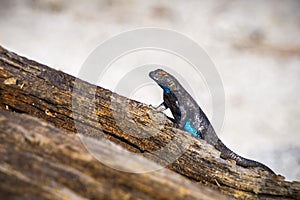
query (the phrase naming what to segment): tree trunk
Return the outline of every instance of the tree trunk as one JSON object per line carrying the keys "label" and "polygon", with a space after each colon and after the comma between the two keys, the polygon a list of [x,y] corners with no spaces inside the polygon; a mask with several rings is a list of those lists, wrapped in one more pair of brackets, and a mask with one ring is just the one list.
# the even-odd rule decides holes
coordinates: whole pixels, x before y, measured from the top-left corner
{"label": "tree trunk", "polygon": [[[295,199],[300,197],[300,182],[286,182],[282,176],[272,176],[267,172],[259,168],[247,169],[236,165],[230,161],[221,159],[218,151],[204,141],[196,139],[185,132],[174,128],[173,124],[161,113],[157,112],[145,104],[128,99],[103,88],[91,84],[64,73],[19,56],[0,47],[0,108],[21,113],[25,113],[44,120],[60,129],[79,134],[83,138],[92,137],[100,141],[107,139],[120,145],[124,148],[136,154],[140,154],[162,166],[166,166],[170,169],[194,181],[218,190],[227,195],[238,198],[285,199]],[[89,147],[87,142],[83,139],[84,143],[89,151],[97,152],[93,147]],[[153,194],[157,193],[161,188],[153,189]],[[62,142],[70,136],[61,136]],[[150,164],[147,169],[139,168],[146,170],[152,169]],[[125,169],[131,171],[136,169]],[[101,157],[102,152],[98,153]]]}

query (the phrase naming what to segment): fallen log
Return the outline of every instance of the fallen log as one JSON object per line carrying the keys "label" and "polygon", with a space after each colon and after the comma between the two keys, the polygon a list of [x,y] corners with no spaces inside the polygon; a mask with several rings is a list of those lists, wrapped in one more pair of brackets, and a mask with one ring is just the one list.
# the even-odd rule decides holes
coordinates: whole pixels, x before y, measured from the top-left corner
{"label": "fallen log", "polygon": [[[284,181],[284,176],[273,176],[259,168],[247,169],[236,165],[228,160],[224,160],[219,157],[220,153],[204,141],[196,139],[183,131],[174,128],[172,123],[162,114],[158,113],[147,105],[116,94],[106,89],[88,83],[72,76],[19,56],[0,47],[0,108],[21,113],[26,113],[44,120],[59,128],[70,132],[79,133],[85,136],[90,136],[99,140],[105,138],[118,144],[132,152],[138,153],[151,160],[197,182],[219,190],[223,193],[237,198],[292,199],[300,197],[300,183]],[[159,151],[163,146],[165,151]]]}
{"label": "fallen log", "polygon": [[[14,113],[2,110],[0,113],[0,150],[0,178],[1,182],[0,187],[0,199],[101,199],[212,199],[220,199],[226,198],[218,192],[203,186],[195,184],[189,180],[167,169],[164,169],[149,173],[144,173],[136,174],[123,172],[112,168],[103,164],[97,160],[86,150],[79,137],[73,134],[69,134],[35,118],[27,115]],[[109,159],[111,154],[115,154],[126,157],[129,152],[121,148],[118,148],[116,144],[107,141],[85,138],[87,143]],[[140,156],[133,164],[147,166],[156,164]],[[129,166],[123,166],[121,162],[114,163],[125,169]]]}

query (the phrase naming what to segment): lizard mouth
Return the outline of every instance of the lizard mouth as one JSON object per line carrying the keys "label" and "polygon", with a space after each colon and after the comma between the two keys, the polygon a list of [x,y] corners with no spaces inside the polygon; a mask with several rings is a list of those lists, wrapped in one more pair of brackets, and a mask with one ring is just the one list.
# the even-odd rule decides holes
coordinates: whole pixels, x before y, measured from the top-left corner
{"label": "lizard mouth", "polygon": [[149,77],[154,80],[157,81],[158,79],[156,76],[157,72],[156,74],[156,71],[152,71],[149,73]]}

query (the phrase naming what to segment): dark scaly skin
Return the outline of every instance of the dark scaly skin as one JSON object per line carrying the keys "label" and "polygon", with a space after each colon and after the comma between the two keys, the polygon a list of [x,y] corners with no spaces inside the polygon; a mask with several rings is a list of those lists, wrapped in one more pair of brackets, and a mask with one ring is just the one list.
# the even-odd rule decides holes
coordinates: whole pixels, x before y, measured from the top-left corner
{"label": "dark scaly skin", "polygon": [[[263,164],[253,160],[247,159],[235,153],[228,148],[223,143],[218,137],[214,129],[205,114],[194,99],[191,96],[180,84],[173,76],[166,72],[158,68],[157,70],[150,72],[149,75],[164,91],[163,97],[164,101],[158,108],[160,110],[170,109],[174,118],[174,122],[177,124],[178,128],[185,130],[191,133],[199,138],[204,139],[208,143],[212,145],[221,152],[221,157],[225,159],[231,159],[236,161],[236,164],[245,167],[260,167],[274,174],[275,174],[271,169]],[[190,124],[186,123],[189,121]]]}

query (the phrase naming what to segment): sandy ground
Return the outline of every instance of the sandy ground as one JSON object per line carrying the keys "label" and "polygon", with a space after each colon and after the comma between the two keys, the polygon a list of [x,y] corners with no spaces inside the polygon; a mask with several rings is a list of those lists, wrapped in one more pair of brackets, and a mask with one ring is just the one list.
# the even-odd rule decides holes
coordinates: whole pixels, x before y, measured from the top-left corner
{"label": "sandy ground", "polygon": [[[227,146],[241,155],[263,162],[269,166],[276,172],[283,175],[290,180],[300,180],[300,44],[300,1],[188,1],[102,0],[79,1],[73,0],[0,0],[0,44],[5,47],[20,54],[76,76],[87,57],[100,43],[121,32],[142,27],[156,27],[172,29],[193,39],[205,50],[215,65],[221,77],[225,93],[225,118],[222,130],[218,134]],[[147,87],[141,91],[137,91],[131,97],[149,104],[157,105],[161,100],[160,93],[145,92]],[[195,94],[208,114],[212,116],[211,100],[207,92],[199,86],[199,93]],[[129,58],[116,62],[123,67],[120,71],[124,70],[128,64],[146,62],[142,59],[151,53],[146,52],[134,62],[134,58]],[[105,87],[114,90],[114,84],[120,78],[111,74],[106,76],[112,82],[102,83]],[[179,60],[169,58],[167,64],[176,66],[181,64]],[[197,80],[192,80],[191,85],[198,85]],[[130,56],[139,57],[136,53]]]}

